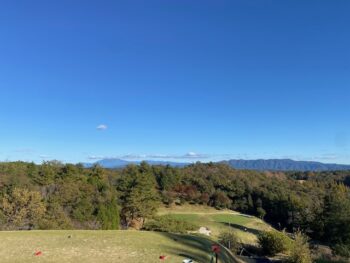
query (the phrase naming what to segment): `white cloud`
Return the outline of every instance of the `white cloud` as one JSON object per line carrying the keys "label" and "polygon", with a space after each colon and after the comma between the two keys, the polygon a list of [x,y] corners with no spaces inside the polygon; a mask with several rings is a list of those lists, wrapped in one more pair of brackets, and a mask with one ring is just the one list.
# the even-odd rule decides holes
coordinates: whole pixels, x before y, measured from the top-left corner
{"label": "white cloud", "polygon": [[147,158],[151,158],[150,155],[142,154],[125,154],[127,155],[123,155],[118,158],[127,159],[140,159]]}
{"label": "white cloud", "polygon": [[42,154],[43,155],[39,155],[39,158],[43,159],[47,159],[52,158],[48,155]]}
{"label": "white cloud", "polygon": [[95,156],[94,155],[86,157],[90,160],[95,160],[108,159],[108,157],[102,156]]}
{"label": "white cloud", "polygon": [[104,124],[101,124],[96,127],[97,130],[101,130],[102,131],[107,129],[108,127],[108,126]]}
{"label": "white cloud", "polygon": [[136,159],[134,160],[141,159],[168,159],[175,158],[175,156],[173,155],[155,154],[127,154],[119,157],[119,158],[124,159]]}
{"label": "white cloud", "polygon": [[189,159],[205,159],[209,157],[209,155],[205,154],[201,154],[193,152],[189,152],[181,157],[184,157],[182,158]]}
{"label": "white cloud", "polygon": [[168,154],[129,154],[114,156],[109,156],[91,155],[87,157],[90,160],[111,159],[118,159],[135,160],[139,160],[158,159],[162,160],[169,159],[176,159],[181,160],[179,159],[187,160],[185,159],[191,160],[189,159],[194,160],[207,159],[213,156],[212,155],[195,153],[196,152],[189,152],[187,153],[182,155]]}

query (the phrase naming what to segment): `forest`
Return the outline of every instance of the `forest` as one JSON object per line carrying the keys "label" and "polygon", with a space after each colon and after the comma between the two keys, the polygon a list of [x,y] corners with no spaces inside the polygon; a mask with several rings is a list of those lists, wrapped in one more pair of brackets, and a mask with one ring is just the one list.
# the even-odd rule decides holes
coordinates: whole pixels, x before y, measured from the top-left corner
{"label": "forest", "polygon": [[85,168],[80,164],[65,164],[55,161],[39,164],[20,162],[0,163],[0,230],[59,229],[112,229],[143,228],[146,219],[154,217],[159,206],[181,205],[185,203],[206,205],[221,209],[226,208],[257,216],[268,222],[278,229],[285,229],[291,232],[300,230],[314,240],[328,245],[343,255],[350,252],[350,171],[304,172],[261,172],[245,170],[236,170],[225,164],[211,163],[197,163],[181,168],[148,164],[144,162],[139,165],[130,165],[122,169],[112,170],[99,167]]}

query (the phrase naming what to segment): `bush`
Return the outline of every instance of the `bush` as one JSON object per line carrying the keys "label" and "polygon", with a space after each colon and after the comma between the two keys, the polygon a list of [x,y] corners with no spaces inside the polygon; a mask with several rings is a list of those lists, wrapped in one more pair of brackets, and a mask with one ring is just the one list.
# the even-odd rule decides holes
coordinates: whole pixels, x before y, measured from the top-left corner
{"label": "bush", "polygon": [[119,229],[120,222],[119,209],[116,203],[110,202],[109,203],[102,205],[99,206],[97,217],[100,223],[101,227],[101,229],[106,230],[114,230]]}
{"label": "bush", "polygon": [[233,231],[228,231],[230,232],[224,232],[220,233],[219,238],[219,243],[226,247],[227,248],[231,251],[236,254],[239,250],[241,247],[241,243],[237,236]]}
{"label": "bush", "polygon": [[333,248],[333,253],[338,256],[346,258],[350,258],[350,245],[348,245],[340,243],[341,244],[336,244]]}
{"label": "bush", "polygon": [[183,220],[179,220],[175,219],[170,216],[159,216],[145,223],[143,229],[149,231],[167,232],[176,233],[186,233],[189,231],[193,231],[197,229],[199,227],[192,223]]}
{"label": "bush", "polygon": [[312,262],[310,249],[309,248],[308,242],[308,238],[300,232],[296,232],[294,241],[291,247],[290,255],[288,259],[288,263],[310,263]]}
{"label": "bush", "polygon": [[262,233],[258,235],[258,241],[265,255],[274,256],[279,253],[287,252],[289,250],[291,242],[289,238],[283,233],[275,231],[272,231],[268,232],[262,232]]}
{"label": "bush", "polygon": [[45,216],[40,219],[39,224],[39,229],[45,230],[49,230],[56,229],[54,230],[63,229],[72,229],[73,227],[71,220],[64,211],[62,206],[58,203],[56,202],[52,202],[47,205],[47,212]]}
{"label": "bush", "polygon": [[259,207],[258,207],[256,211],[257,216],[262,219],[265,217],[266,213],[266,212],[263,208]]}

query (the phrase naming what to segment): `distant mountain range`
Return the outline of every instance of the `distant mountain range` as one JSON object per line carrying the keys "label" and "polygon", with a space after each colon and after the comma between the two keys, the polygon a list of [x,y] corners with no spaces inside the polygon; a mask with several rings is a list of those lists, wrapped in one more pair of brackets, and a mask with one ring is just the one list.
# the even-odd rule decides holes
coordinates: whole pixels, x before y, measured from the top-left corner
{"label": "distant mountain range", "polygon": [[350,165],[330,164],[323,163],[319,162],[307,161],[296,161],[289,159],[268,159],[266,160],[262,159],[257,160],[233,160],[223,161],[223,163],[226,163],[232,167],[236,169],[262,170],[277,171],[320,171],[341,170],[350,170]]}
{"label": "distant mountain range", "polygon": [[[96,164],[100,165],[100,166],[105,168],[112,169],[122,168],[130,164],[139,164],[143,161],[129,161],[116,158],[111,158],[107,159],[103,159],[93,163],[83,163],[84,167],[88,168],[91,167]],[[153,165],[169,165],[175,167],[183,167],[190,164],[191,163],[187,163],[173,162],[163,161],[145,160],[148,164]]]}
{"label": "distant mountain range", "polygon": [[[237,160],[233,159],[231,160],[223,161],[219,163],[225,163],[232,167],[236,169],[248,170],[269,171],[320,171],[343,170],[350,170],[350,165],[332,164],[328,164],[319,162],[305,161],[296,161],[289,159],[271,159],[263,160],[265,159],[253,160]],[[111,169],[122,168],[130,164],[138,164],[142,161],[130,161],[114,158],[109,159],[103,159],[98,161],[94,163],[84,163],[83,165],[88,168],[93,166],[94,164],[98,164],[103,167]],[[192,164],[190,163],[186,163],[163,161],[146,160],[146,162],[152,165],[169,165],[175,167],[182,167]]]}

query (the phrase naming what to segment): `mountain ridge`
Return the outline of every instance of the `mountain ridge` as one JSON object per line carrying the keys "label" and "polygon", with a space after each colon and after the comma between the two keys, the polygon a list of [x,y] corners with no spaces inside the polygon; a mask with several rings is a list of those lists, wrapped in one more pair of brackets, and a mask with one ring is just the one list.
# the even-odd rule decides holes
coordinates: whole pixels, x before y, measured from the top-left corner
{"label": "mountain ridge", "polygon": [[[224,163],[230,166],[235,169],[244,170],[272,171],[321,171],[344,170],[350,170],[350,165],[339,164],[333,163],[325,163],[313,161],[297,161],[290,159],[258,159],[254,160],[236,159],[227,160],[216,162],[219,163]],[[83,163],[84,167],[88,168],[93,166],[97,164],[105,168],[113,169],[122,168],[130,164],[139,164],[143,161],[131,161],[115,158],[108,158],[106,159],[102,159],[96,162],[92,163]],[[192,163],[163,161],[148,160],[144,161],[152,165],[168,165],[176,167],[182,167],[193,164]]]}
{"label": "mountain ridge", "polygon": [[234,159],[229,160],[220,162],[225,163],[232,167],[236,169],[243,169],[256,170],[263,171],[261,170],[276,171],[321,171],[342,170],[350,170],[350,165],[339,164],[333,163],[325,163],[313,161],[297,161],[290,159],[260,159],[252,160]]}
{"label": "mountain ridge", "polygon": [[166,161],[145,160],[141,161],[130,161],[117,158],[105,158],[107,159],[102,159],[93,163],[83,163],[83,167],[89,168],[93,166],[94,165],[99,165],[104,168],[114,169],[121,168],[131,164],[139,164],[144,161],[152,165],[168,165],[176,167],[183,167],[187,165],[190,165],[191,163],[172,162]]}

